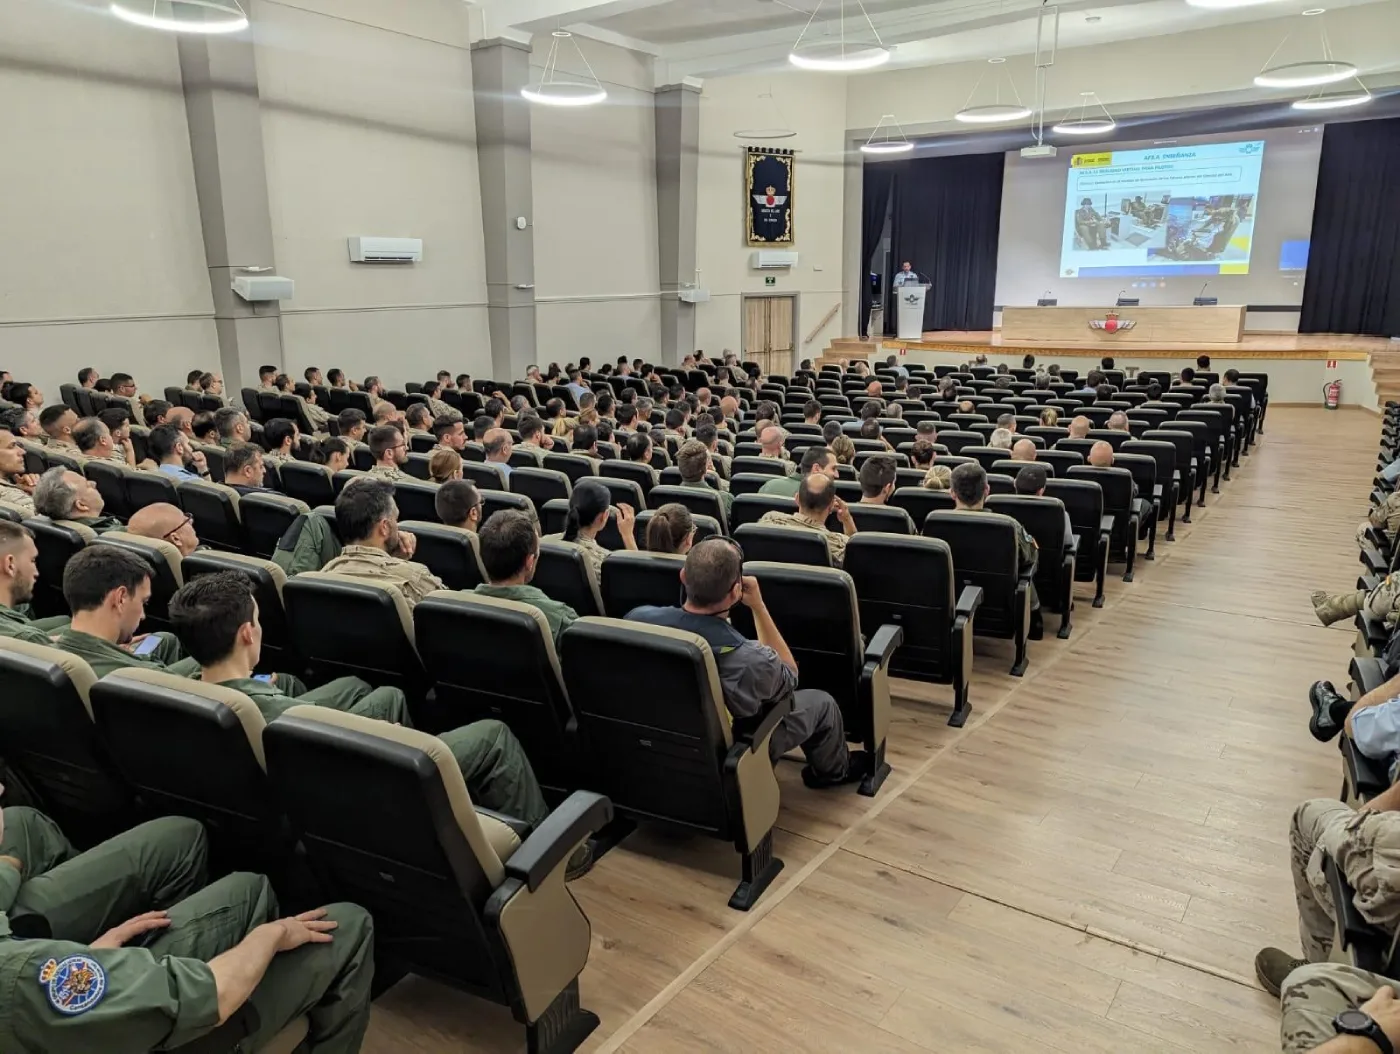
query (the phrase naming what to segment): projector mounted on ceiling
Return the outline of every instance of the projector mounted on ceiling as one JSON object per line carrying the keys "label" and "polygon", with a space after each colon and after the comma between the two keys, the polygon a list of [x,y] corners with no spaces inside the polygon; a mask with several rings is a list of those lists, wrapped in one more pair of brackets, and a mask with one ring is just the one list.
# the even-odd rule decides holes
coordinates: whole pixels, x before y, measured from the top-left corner
{"label": "projector mounted on ceiling", "polygon": [[1022,148],[1020,152],[1020,157],[1028,159],[1052,158],[1056,156],[1057,150],[1053,144],[1039,144]]}

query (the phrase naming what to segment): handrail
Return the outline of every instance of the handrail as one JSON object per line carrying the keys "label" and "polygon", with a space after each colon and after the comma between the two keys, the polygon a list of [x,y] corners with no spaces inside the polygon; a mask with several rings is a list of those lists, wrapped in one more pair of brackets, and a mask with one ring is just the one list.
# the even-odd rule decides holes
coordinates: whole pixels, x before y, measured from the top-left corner
{"label": "handrail", "polygon": [[839,311],[842,304],[838,301],[823,318],[822,320],[808,336],[804,342],[804,347],[811,344],[818,335],[835,316]]}

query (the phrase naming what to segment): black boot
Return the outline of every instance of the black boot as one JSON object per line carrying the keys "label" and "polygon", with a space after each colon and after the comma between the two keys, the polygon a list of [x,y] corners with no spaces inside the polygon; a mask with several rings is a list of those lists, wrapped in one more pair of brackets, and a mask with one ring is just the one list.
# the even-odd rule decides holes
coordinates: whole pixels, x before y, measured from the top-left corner
{"label": "black boot", "polygon": [[1339,694],[1330,682],[1320,681],[1312,685],[1309,692],[1309,700],[1314,714],[1309,722],[1309,729],[1314,738],[1322,742],[1328,742],[1335,738],[1343,729],[1346,717],[1352,706],[1352,702]]}
{"label": "black boot", "polygon": [[1030,623],[1028,633],[1028,639],[1034,641],[1039,641],[1043,639],[1044,633],[1044,629],[1042,609],[1038,607],[1031,611]]}

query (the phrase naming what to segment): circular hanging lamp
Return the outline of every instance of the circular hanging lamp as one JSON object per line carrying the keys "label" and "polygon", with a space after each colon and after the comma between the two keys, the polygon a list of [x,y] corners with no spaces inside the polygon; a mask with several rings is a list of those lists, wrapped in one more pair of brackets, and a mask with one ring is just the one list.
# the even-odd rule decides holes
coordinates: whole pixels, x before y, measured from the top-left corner
{"label": "circular hanging lamp", "polygon": [[885,46],[864,7],[863,0],[853,0],[869,31],[869,39],[846,39],[846,0],[839,0],[839,38],[806,42],[807,35],[827,0],[820,0],[788,56],[790,64],[801,69],[824,72],[856,72],[875,68],[888,62],[892,55],[891,49]]}
{"label": "circular hanging lamp", "polygon": [[761,101],[759,109],[763,108],[761,100],[768,100],[767,110],[770,116],[777,120],[770,126],[735,130],[732,134],[735,138],[756,141],[768,141],[792,138],[797,135],[796,131],[787,126],[785,119],[769,87],[766,91],[760,93],[757,98]]}
{"label": "circular hanging lamp", "polygon": [[[887,114],[882,117],[865,144],[860,147],[861,152],[868,155],[895,155],[911,152],[914,148],[914,143],[908,140],[894,115]],[[886,122],[890,124],[891,128],[886,128]]]}
{"label": "circular hanging lamp", "polygon": [[249,27],[249,19],[237,0],[111,0],[109,10],[112,15],[126,22],[146,28],[172,32],[207,34],[225,34],[239,32]]}
{"label": "circular hanging lamp", "polygon": [[[558,107],[584,107],[602,103],[608,98],[608,94],[592,69],[573,35],[567,31],[557,30],[551,34],[553,39],[539,83],[521,89],[521,96],[533,103]],[[583,63],[591,80],[560,78],[558,68],[558,54],[561,44],[565,40],[570,41]]]}
{"label": "circular hanging lamp", "polygon": [[[1072,109],[1061,121],[1052,126],[1052,131],[1062,134],[1082,136],[1106,134],[1116,129],[1116,122],[1094,92],[1080,92],[1083,101],[1077,117]],[[1098,112],[1094,113],[1089,110],[1091,100],[1097,107]]]}
{"label": "circular hanging lamp", "polygon": [[[972,101],[986,75],[985,69],[974,86],[963,108],[954,114],[954,120],[965,123],[985,124],[1006,123],[1025,119],[1032,116],[1033,110],[1022,103],[1013,80],[1004,71],[999,69],[997,75],[995,102],[972,106]],[[1001,83],[1004,78],[1008,82],[1015,99],[1014,103],[1001,101]],[[1006,63],[1005,58],[998,57],[987,60],[989,65],[1000,67]]]}
{"label": "circular hanging lamp", "polygon": [[1318,18],[1322,56],[1278,65],[1271,65],[1292,34],[1285,35],[1253,80],[1256,86],[1272,88],[1287,88],[1310,87],[1340,82],[1358,76],[1358,68],[1352,63],[1333,57],[1323,18],[1326,8],[1312,8],[1302,12],[1301,18]]}
{"label": "circular hanging lamp", "polygon": [[1373,98],[1372,93],[1357,76],[1355,89],[1347,91],[1325,93],[1318,89],[1305,98],[1296,100],[1291,105],[1292,109],[1307,111],[1316,111],[1348,108],[1369,104]]}

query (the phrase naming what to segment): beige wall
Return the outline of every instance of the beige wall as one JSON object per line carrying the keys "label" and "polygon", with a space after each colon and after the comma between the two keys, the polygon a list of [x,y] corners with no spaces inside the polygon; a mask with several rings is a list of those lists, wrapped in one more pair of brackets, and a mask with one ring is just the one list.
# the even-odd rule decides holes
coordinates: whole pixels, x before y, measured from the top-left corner
{"label": "beige wall", "polygon": [[0,187],[4,188],[3,228],[8,250],[0,258],[0,365],[17,379],[37,382],[50,397],[83,366],[132,372],[146,390],[177,382],[194,364],[216,369],[218,360],[175,45],[172,38],[131,27],[71,5],[42,0],[6,0],[0,37]]}
{"label": "beige wall", "polygon": [[[839,312],[808,347],[802,343],[831,308],[841,302],[842,227],[845,204],[845,138],[846,78],[807,73],[784,73],[769,77],[738,77],[707,81],[700,99],[700,173],[698,251],[701,286],[710,289],[711,302],[696,306],[695,344],[712,354],[724,348],[740,351],[744,293],[797,293],[798,358],[819,354],[831,339],[855,330]],[[771,123],[770,111],[759,105],[758,95],[770,87],[786,122],[798,135],[770,145],[798,151],[794,191],[799,265],[790,271],[755,271],[748,262],[754,250],[745,243],[742,146],[733,131]],[[778,275],[776,288],[763,285],[764,273]]]}
{"label": "beige wall", "polygon": [[[532,165],[538,359],[541,363],[575,361],[586,354],[596,365],[624,354],[649,358],[656,354],[660,336],[654,113],[650,62],[637,53],[581,39],[593,69],[610,95],[603,105],[576,110],[536,106],[532,111]],[[544,33],[535,38],[531,72],[538,78],[553,38]],[[560,72],[577,75],[583,71],[571,44],[566,40],[560,52]]]}
{"label": "beige wall", "polygon": [[[455,0],[399,4],[383,0],[328,3],[323,0],[257,1],[254,11],[268,183],[277,268],[297,282],[296,299],[283,307],[285,366],[296,374],[310,364],[341,367],[354,377],[378,372],[393,384],[429,378],[441,368],[485,375],[490,366],[480,202],[465,8]],[[424,262],[412,265],[351,265],[346,238],[355,235],[423,238]]]}

